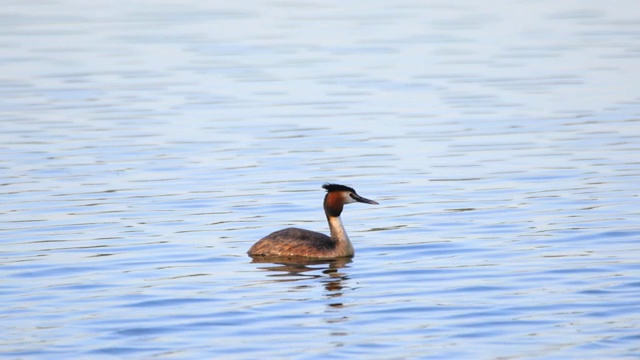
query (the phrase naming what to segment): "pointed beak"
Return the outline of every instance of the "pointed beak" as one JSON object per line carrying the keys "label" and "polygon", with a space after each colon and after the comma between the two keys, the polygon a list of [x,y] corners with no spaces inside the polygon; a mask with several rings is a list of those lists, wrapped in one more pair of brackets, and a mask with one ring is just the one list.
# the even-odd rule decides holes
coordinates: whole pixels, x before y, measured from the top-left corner
{"label": "pointed beak", "polygon": [[368,199],[362,197],[356,194],[353,193],[352,192],[351,197],[358,202],[369,204],[371,204],[378,205],[379,203],[375,201]]}

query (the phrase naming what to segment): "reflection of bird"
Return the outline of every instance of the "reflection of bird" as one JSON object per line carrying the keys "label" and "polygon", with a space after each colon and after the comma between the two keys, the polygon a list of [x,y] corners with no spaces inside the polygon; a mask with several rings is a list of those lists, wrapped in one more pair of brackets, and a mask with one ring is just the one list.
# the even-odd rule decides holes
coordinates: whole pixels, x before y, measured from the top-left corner
{"label": "reflection of bird", "polygon": [[296,228],[288,228],[274,232],[258,241],[249,249],[248,254],[253,257],[260,256],[297,256],[315,258],[331,258],[353,256],[354,250],[345,230],[340,217],[344,204],[359,202],[370,204],[378,204],[377,202],[359,196],[352,187],[335,184],[324,184],[323,188],[328,191],[324,199],[324,209],[330,229],[331,236],[308,230]]}
{"label": "reflection of bird", "polygon": [[[344,284],[349,278],[348,274],[340,269],[348,268],[348,264],[352,262],[351,257],[344,257],[329,259],[324,259],[297,257],[254,257],[252,263],[263,264],[270,264],[267,266],[259,266],[258,268],[269,272],[268,277],[275,282],[290,282],[295,283],[302,281],[313,279],[318,280],[324,287],[327,292],[325,296],[333,301],[327,305],[331,307],[342,307],[342,303],[336,301],[342,297],[345,287],[350,288]],[[293,285],[292,289],[304,289],[310,286],[306,283],[298,285]]]}

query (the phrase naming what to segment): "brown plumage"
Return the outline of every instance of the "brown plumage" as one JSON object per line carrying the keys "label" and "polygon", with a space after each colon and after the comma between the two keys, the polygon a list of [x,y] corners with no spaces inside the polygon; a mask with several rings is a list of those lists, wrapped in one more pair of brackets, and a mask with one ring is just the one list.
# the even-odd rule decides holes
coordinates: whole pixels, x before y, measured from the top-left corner
{"label": "brown plumage", "polygon": [[324,209],[330,229],[331,236],[308,230],[296,228],[288,228],[274,232],[258,241],[249,249],[248,254],[253,257],[264,256],[283,257],[332,258],[354,256],[354,250],[342,223],[340,216],[345,204],[356,202],[372,204],[379,204],[376,202],[359,196],[354,189],[343,185],[333,184],[326,184],[322,187],[327,190],[324,200]]}

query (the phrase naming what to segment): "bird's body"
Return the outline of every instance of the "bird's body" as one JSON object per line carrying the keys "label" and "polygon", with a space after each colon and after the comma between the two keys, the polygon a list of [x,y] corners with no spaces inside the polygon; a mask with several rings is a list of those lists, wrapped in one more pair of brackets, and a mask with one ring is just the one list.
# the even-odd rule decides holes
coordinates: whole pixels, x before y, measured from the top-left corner
{"label": "bird's body", "polygon": [[251,247],[248,255],[255,256],[293,256],[330,258],[346,256],[352,256],[354,253],[351,243],[341,244],[330,237],[321,233],[303,229],[295,228],[287,228],[272,233]]}
{"label": "bird's body", "polygon": [[356,194],[355,190],[346,186],[334,184],[326,184],[322,187],[328,191],[324,200],[324,209],[330,229],[330,236],[308,230],[296,228],[287,228],[271,233],[257,242],[249,249],[248,254],[253,257],[260,256],[287,257],[330,258],[349,257],[354,255],[354,249],[348,237],[341,220],[340,215],[345,204],[356,202],[372,204],[377,204],[377,202],[363,198]]}

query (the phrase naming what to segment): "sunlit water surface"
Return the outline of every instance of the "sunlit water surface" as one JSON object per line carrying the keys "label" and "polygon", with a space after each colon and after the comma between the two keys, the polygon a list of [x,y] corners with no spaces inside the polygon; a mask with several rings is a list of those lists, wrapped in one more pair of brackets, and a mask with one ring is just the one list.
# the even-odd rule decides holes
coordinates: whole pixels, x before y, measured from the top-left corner
{"label": "sunlit water surface", "polygon": [[[270,358],[591,359],[640,358],[640,97],[640,14],[634,1],[594,2],[337,2],[246,1],[235,3],[124,1],[109,2],[19,1],[3,4],[0,29],[0,124],[0,259],[0,357],[17,359],[124,358]],[[350,204],[342,216],[357,251],[354,259],[329,262],[253,262],[245,253],[252,243],[272,231],[291,225],[325,232],[321,183],[345,183],[381,205]]]}

